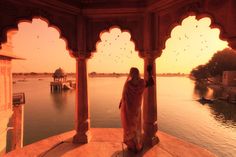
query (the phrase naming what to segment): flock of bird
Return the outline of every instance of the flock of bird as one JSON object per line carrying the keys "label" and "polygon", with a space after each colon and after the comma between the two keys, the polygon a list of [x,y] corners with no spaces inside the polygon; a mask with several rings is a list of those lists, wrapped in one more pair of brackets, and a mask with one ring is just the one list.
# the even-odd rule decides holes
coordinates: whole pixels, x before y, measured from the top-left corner
{"label": "flock of bird", "polygon": [[[178,50],[174,50],[172,51],[175,55],[176,53],[176,57],[175,61],[177,62],[178,60],[178,56],[182,53],[187,51],[192,47],[190,46],[195,44],[196,43],[191,43],[192,40],[193,41],[195,41],[194,38],[199,38],[195,36],[190,37],[192,36],[190,34],[190,36],[186,34],[185,33],[183,37],[178,37],[178,40],[182,42],[185,42],[186,42],[186,44],[186,45],[183,49],[176,51]],[[206,51],[209,47],[208,46],[208,42],[205,38],[204,40],[204,36],[205,35],[201,34],[199,36],[201,40],[200,43],[201,47],[199,47],[199,52],[196,56],[196,58],[197,58],[201,57],[202,53],[202,52]],[[197,28],[198,28],[198,25],[194,26]],[[187,43],[186,40],[189,41],[190,41],[190,44],[188,41]]]}
{"label": "flock of bird", "polygon": [[[115,36],[111,34],[109,37],[110,37],[110,40],[106,39],[103,40],[98,43],[102,45],[100,49],[97,50],[98,53],[104,57],[107,56],[112,59],[114,63],[118,64],[121,63],[125,63],[125,59],[126,60],[131,58],[134,51],[134,47],[131,47],[128,45],[134,44],[129,40],[131,39],[122,39],[120,34]],[[101,62],[101,59],[99,59],[99,62]],[[133,48],[133,50],[131,49]],[[130,42],[132,43],[129,43]]]}
{"label": "flock of bird", "polygon": [[[105,56],[106,55],[111,58],[113,58],[113,61],[116,63],[124,63],[124,57],[128,58],[129,60],[131,57],[133,52],[135,52],[134,47],[133,50],[129,48],[127,42],[131,42],[126,39],[125,43],[121,45],[118,46],[120,46],[118,50],[116,49],[115,51],[120,51],[120,52],[116,54],[114,51],[114,46],[115,47],[117,47],[117,41],[123,40],[125,39],[121,39],[121,35],[117,34],[119,35],[117,35],[113,37],[110,36],[110,40],[107,39],[100,41],[102,45],[103,48],[99,51],[97,51],[101,53]],[[173,54],[174,52],[176,57],[176,63],[178,60],[178,56],[182,53],[187,51],[190,49],[190,45],[195,43],[187,43],[186,40],[191,41],[191,38],[195,38],[194,36],[192,37],[186,34],[185,34],[182,36],[177,37],[178,40],[184,42],[186,42],[186,46],[181,50],[173,50]],[[208,50],[208,44],[207,40],[203,38],[204,36],[205,35],[201,34],[198,36],[203,39],[202,40],[200,43],[201,43],[202,47],[199,48],[199,52],[196,58],[198,58],[200,57],[202,53],[200,52],[204,52],[207,48]],[[40,39],[40,35],[36,35],[36,39]],[[39,51],[40,50],[40,46],[36,49]],[[194,27],[198,28],[198,24]],[[53,43],[54,43],[54,41],[50,41]],[[101,60],[100,61],[101,63]]]}

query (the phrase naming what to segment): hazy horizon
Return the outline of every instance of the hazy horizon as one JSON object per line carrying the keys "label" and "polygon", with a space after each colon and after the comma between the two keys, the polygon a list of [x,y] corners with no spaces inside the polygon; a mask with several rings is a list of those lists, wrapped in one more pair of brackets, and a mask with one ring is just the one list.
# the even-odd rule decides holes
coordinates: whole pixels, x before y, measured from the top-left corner
{"label": "hazy horizon", "polygon": [[[42,74],[46,73],[47,74],[51,74],[55,72],[35,72],[31,71],[33,72],[11,72],[14,74],[28,74],[32,73],[37,74]],[[112,72],[101,72],[91,71],[93,72],[89,72],[89,74],[94,72],[98,74],[102,74],[102,73],[106,74],[110,74],[114,73],[119,74],[128,74],[128,72],[114,72],[116,71]],[[165,73],[165,72],[161,73],[155,73],[158,74],[190,74],[188,73],[174,72],[170,73],[172,72]],[[76,74],[76,72],[65,72],[68,74]]]}

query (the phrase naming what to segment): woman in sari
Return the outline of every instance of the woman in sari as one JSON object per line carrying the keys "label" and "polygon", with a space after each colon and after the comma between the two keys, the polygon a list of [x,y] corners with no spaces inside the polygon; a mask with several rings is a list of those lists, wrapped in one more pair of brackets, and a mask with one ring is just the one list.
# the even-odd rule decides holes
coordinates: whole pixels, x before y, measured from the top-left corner
{"label": "woman in sari", "polygon": [[142,143],[142,136],[141,117],[141,111],[142,95],[145,88],[145,87],[154,85],[153,84],[153,79],[151,75],[151,72],[152,68],[150,67],[148,68],[149,76],[149,80],[145,83],[144,78],[143,80],[140,76],[139,71],[137,68],[131,67],[129,75],[125,83],[123,90],[122,97],[119,108],[120,108],[121,112],[121,119],[123,130],[123,139],[129,150],[136,152],[141,151],[143,146]]}

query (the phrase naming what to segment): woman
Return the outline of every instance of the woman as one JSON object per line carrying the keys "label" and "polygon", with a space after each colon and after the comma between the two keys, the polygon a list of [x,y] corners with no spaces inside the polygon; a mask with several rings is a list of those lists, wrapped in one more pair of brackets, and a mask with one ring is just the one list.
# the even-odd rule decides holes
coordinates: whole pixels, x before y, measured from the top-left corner
{"label": "woman", "polygon": [[144,79],[141,79],[138,68],[131,67],[130,72],[123,89],[122,97],[119,108],[121,109],[121,123],[122,121],[124,143],[127,145],[128,149],[137,152],[141,150],[143,146],[142,145],[142,138],[141,117],[141,111],[142,95],[145,88],[145,87],[153,85],[153,79],[151,75],[152,68],[149,65],[148,69],[149,75],[149,80],[145,83]]}

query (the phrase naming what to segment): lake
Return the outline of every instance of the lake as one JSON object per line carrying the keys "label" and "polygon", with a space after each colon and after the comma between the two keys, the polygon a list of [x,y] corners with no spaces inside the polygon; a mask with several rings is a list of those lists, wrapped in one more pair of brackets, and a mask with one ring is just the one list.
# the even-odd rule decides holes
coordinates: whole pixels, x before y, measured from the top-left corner
{"label": "lake", "polygon": [[[203,105],[196,100],[203,95],[208,98],[213,98],[214,93],[211,89],[205,88],[198,88],[193,81],[186,77],[157,77],[157,89],[158,119],[159,129],[162,131],[203,147],[214,153],[220,157],[231,157],[236,156],[236,105],[230,104],[223,102],[216,102],[212,104],[207,104]],[[19,82],[17,78],[13,78],[16,82],[13,86],[13,92],[24,92],[26,97],[26,103],[24,106],[24,146],[53,135],[72,130],[74,126],[75,98],[75,90],[67,91],[60,93],[50,93],[50,82],[53,78],[46,77],[41,80],[37,78],[27,78],[25,82]],[[91,122],[91,127],[97,127],[101,128],[110,127],[114,128],[121,127],[119,110],[118,107],[122,91],[123,85],[126,79],[125,77],[114,78],[110,77],[95,77],[88,79],[89,98]]]}

